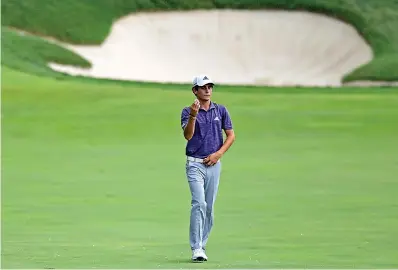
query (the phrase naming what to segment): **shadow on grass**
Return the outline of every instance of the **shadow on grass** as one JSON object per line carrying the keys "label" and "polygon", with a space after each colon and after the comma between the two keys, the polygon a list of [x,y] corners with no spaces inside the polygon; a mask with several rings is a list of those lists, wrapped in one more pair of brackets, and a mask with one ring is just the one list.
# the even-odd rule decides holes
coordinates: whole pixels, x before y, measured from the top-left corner
{"label": "shadow on grass", "polygon": [[168,259],[167,261],[168,263],[177,264],[182,264],[180,263],[184,264],[188,263],[190,264],[194,264],[194,262],[192,262],[190,258],[178,258],[174,259]]}

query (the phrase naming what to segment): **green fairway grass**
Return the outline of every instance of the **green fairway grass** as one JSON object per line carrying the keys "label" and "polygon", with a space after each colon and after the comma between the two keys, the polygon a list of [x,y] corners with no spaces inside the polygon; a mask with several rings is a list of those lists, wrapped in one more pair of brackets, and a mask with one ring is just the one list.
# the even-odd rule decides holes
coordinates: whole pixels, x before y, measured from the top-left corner
{"label": "green fairway grass", "polygon": [[[53,37],[66,42],[81,44],[101,44],[109,33],[112,24],[116,19],[135,12],[146,11],[188,10],[199,9],[267,9],[304,10],[324,14],[345,21],[354,26],[357,30],[372,47],[375,57],[371,62],[356,69],[344,77],[343,82],[349,82],[359,80],[386,81],[398,81],[398,27],[398,1],[394,0],[254,0],[222,0],[212,1],[180,0],[168,1],[146,0],[97,0],[93,1],[71,0],[29,0],[25,1],[11,0],[3,0],[1,4],[2,10],[2,39],[7,41],[9,39],[17,42],[17,46],[3,46],[1,55],[30,55],[24,58],[19,57],[17,62],[10,57],[2,58],[2,64],[22,71],[43,76],[56,76],[45,63],[53,59],[53,50],[61,50],[37,41],[35,47],[29,46],[32,42],[28,37],[10,33],[15,32],[15,28],[27,31],[35,34]],[[87,66],[87,64],[76,56],[70,54],[62,53],[65,57],[55,59],[59,64],[74,64],[78,66]],[[33,63],[39,67],[33,70],[31,59],[41,58]],[[71,59],[64,59],[67,55]],[[20,45],[26,43],[25,47]]]}
{"label": "green fairway grass", "polygon": [[214,101],[227,106],[231,114],[236,134],[236,142],[222,159],[223,167],[219,196],[216,205],[215,224],[207,249],[209,261],[203,264],[191,264],[188,237],[190,195],[185,176],[184,141],[180,124],[181,108],[191,104],[194,98],[188,86],[134,85],[100,84],[93,81],[75,82],[41,78],[2,68],[2,268],[306,268],[398,268],[398,201],[396,197],[398,188],[398,92],[393,89],[349,89],[321,91],[314,89],[233,88],[215,87]]}

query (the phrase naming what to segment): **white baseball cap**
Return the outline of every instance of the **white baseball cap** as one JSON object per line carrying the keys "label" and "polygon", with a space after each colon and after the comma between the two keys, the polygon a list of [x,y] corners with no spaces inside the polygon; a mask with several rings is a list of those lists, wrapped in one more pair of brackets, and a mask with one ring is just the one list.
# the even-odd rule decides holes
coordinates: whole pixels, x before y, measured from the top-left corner
{"label": "white baseball cap", "polygon": [[209,84],[209,83],[214,85],[214,84],[210,77],[206,75],[198,75],[200,76],[195,76],[193,80],[193,86],[203,86],[207,84]]}

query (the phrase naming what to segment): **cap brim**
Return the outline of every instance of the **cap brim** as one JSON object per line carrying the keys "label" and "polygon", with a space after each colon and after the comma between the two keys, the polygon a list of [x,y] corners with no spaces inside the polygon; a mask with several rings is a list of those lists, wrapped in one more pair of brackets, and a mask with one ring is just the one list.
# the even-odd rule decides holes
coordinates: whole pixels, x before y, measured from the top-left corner
{"label": "cap brim", "polygon": [[215,84],[211,81],[207,81],[201,84],[196,84],[196,85],[201,87],[208,84],[214,85]]}

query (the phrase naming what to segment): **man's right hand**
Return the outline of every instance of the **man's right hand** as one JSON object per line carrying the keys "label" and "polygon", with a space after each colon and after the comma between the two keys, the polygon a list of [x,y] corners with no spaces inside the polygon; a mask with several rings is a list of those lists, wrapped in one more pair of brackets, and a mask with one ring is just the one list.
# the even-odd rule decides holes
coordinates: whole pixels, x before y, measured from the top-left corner
{"label": "man's right hand", "polygon": [[195,99],[194,103],[190,106],[190,113],[192,116],[196,116],[198,113],[200,107],[200,103],[198,99]]}

